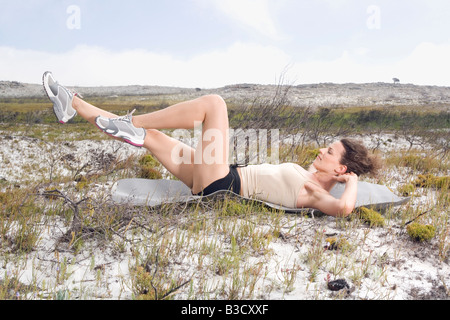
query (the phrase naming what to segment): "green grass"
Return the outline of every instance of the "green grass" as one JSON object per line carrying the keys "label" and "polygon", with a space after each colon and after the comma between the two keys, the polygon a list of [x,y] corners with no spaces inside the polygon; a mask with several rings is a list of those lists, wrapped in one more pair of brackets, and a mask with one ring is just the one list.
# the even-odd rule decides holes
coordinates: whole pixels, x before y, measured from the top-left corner
{"label": "green grass", "polygon": [[[398,129],[413,125],[418,128],[431,129],[441,129],[450,127],[450,114],[446,108],[428,108],[424,106],[400,106],[378,107],[371,108],[365,107],[323,108],[316,110],[291,107],[286,101],[264,102],[255,102],[251,107],[243,108],[237,104],[229,104],[231,127],[241,127],[246,123],[267,121],[267,111],[274,111],[269,108],[276,108],[276,112],[270,114],[271,124],[277,127],[289,127],[304,123],[307,116],[307,121],[316,125],[330,127],[334,129],[344,127],[352,128],[357,131],[380,128]],[[51,109],[51,105],[46,98],[25,98],[21,99],[3,98],[0,102],[0,123],[27,123],[31,124],[42,123],[54,123],[54,117]],[[136,109],[138,113],[145,113],[155,111],[181,101],[169,97],[161,96],[121,96],[119,97],[88,97],[88,102],[102,109],[115,113],[121,114]],[[74,123],[85,122],[79,118],[75,118]]]}

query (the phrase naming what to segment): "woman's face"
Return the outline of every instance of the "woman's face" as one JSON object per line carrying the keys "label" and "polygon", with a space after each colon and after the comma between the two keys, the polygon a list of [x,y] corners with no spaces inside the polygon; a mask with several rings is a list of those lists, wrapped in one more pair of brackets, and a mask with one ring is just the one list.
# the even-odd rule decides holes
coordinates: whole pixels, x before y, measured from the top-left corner
{"label": "woman's face", "polygon": [[334,175],[338,175],[343,174],[347,171],[347,167],[341,164],[342,155],[345,153],[345,149],[343,145],[340,141],[336,141],[327,148],[320,149],[320,153],[319,154],[313,163],[314,167],[319,171],[329,173]]}

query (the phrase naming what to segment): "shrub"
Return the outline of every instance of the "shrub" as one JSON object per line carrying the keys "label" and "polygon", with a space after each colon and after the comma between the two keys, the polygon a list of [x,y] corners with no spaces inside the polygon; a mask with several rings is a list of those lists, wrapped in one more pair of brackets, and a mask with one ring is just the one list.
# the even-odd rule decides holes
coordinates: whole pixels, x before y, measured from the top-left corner
{"label": "shrub", "polygon": [[362,220],[369,224],[370,227],[375,227],[384,226],[385,222],[385,220],[383,216],[378,212],[364,207],[362,207],[358,209],[358,211],[359,215],[361,220]]}
{"label": "shrub", "polygon": [[139,164],[139,177],[145,179],[160,179],[162,178],[162,174],[160,170],[161,167],[159,162],[151,155],[145,155],[140,158],[138,162]]}
{"label": "shrub", "polygon": [[149,167],[141,167],[140,170],[139,177],[145,179],[156,179],[154,180],[161,179],[162,177],[162,173],[157,170],[153,168]]}
{"label": "shrub", "polygon": [[424,157],[423,155],[411,152],[407,154],[405,154],[392,156],[387,159],[387,163],[393,165],[401,167],[407,167],[413,169],[417,171],[425,172],[429,172],[436,169],[436,168],[440,168],[441,164],[437,159],[429,157]]}
{"label": "shrub", "polygon": [[420,187],[424,187],[442,189],[448,189],[450,185],[450,176],[444,176],[440,177],[430,174],[422,175],[421,173],[414,182],[415,186]]}
{"label": "shrub", "polygon": [[413,194],[415,190],[415,186],[412,184],[404,184],[406,185],[399,186],[397,189],[401,195],[405,197],[409,196]]}
{"label": "shrub", "polygon": [[430,225],[425,225],[417,223],[412,223],[407,226],[407,232],[408,234],[413,240],[421,242],[431,240],[435,235],[435,227]]}
{"label": "shrub", "polygon": [[80,177],[76,179],[77,183],[75,187],[76,190],[79,191],[80,191],[86,188],[89,184],[89,182],[85,176],[80,176]]}
{"label": "shrub", "polygon": [[148,154],[143,156],[139,159],[139,165],[142,166],[146,166],[155,167],[159,166],[159,162],[151,155]]}
{"label": "shrub", "polygon": [[346,251],[350,249],[351,247],[350,243],[345,238],[339,237],[330,237],[325,240],[327,243],[327,247],[325,247],[329,250],[339,250]]}

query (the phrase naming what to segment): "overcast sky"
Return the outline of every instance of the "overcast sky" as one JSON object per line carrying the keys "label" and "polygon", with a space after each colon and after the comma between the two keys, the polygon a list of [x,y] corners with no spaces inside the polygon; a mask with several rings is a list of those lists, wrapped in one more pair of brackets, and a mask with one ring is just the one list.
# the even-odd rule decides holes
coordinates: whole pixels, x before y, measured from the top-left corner
{"label": "overcast sky", "polygon": [[327,82],[344,83],[389,82],[396,76],[403,83],[450,86],[450,0],[207,0],[66,0],[0,0],[0,80],[40,83],[43,71],[51,70],[62,84],[86,86],[127,85],[133,84],[211,88],[240,83],[276,84],[281,78],[284,83],[299,84]]}

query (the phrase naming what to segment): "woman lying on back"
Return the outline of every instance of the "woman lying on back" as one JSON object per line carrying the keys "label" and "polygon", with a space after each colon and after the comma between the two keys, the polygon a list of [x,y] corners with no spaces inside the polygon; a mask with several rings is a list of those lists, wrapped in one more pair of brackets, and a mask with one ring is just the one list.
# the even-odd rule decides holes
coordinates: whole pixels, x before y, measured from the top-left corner
{"label": "woman lying on back", "polygon": [[[369,155],[368,151],[360,142],[350,139],[344,139],[335,142],[327,148],[320,149],[320,153],[308,170],[294,163],[252,165],[241,167],[228,164],[229,144],[228,130],[229,126],[226,102],[219,95],[208,95],[189,101],[182,102],[152,113],[134,116],[130,114],[120,117],[89,104],[72,92],[58,83],[50,72],[46,72],[43,77],[43,84],[48,96],[53,103],[53,109],[60,123],[65,123],[78,114],[89,122],[95,125],[108,135],[139,147],[144,147],[150,151],[166,169],[190,188],[194,195],[207,195],[220,190],[230,190],[240,195],[292,208],[313,208],[329,215],[338,216],[348,216],[354,209],[356,201],[358,176],[365,174],[375,174],[378,167],[378,159]],[[202,141],[195,149],[162,133],[160,129],[192,129],[198,125],[202,124]],[[345,191],[338,200],[330,195],[330,191],[336,183],[345,183]],[[192,161],[178,161],[186,157]]]}

